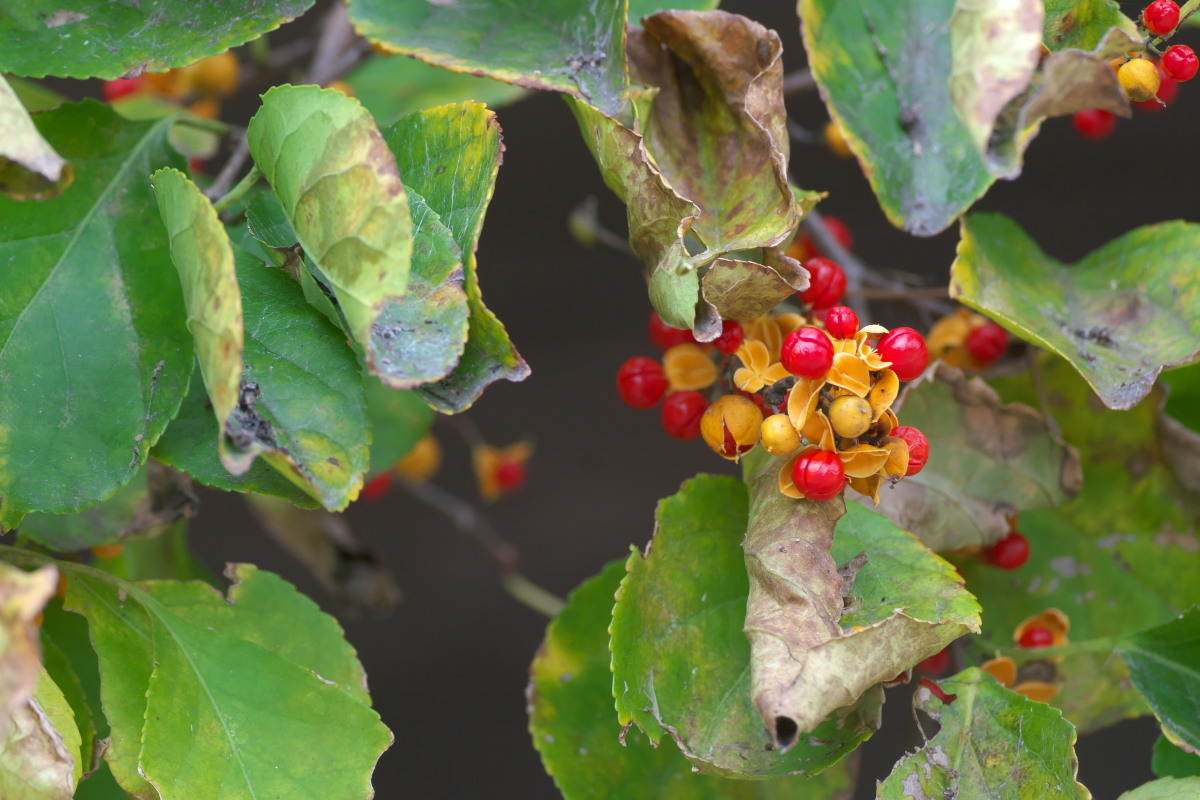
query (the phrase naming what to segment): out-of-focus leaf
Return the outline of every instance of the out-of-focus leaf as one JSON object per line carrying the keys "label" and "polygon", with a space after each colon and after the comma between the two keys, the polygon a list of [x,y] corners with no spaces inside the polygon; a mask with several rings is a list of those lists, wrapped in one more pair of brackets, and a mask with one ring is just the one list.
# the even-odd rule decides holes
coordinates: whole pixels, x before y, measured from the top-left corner
{"label": "out-of-focus leaf", "polygon": [[[77,783],[84,771],[90,771],[97,734],[94,714],[81,680],[69,658],[53,639],[47,636],[43,627],[41,642],[44,667],[48,678],[62,695],[70,710],[69,722],[74,732],[62,731],[63,741],[70,741],[71,752],[75,763],[74,778]],[[46,611],[50,608],[48,603]]]}
{"label": "out-of-focus leaf", "polygon": [[181,519],[192,517],[198,510],[198,500],[186,477],[152,458],[130,483],[120,489],[110,498],[77,514],[29,514],[23,520],[19,529],[20,534],[52,550],[71,551],[114,542],[132,537],[153,536]]}
{"label": "out-of-focus leaf", "polygon": [[903,758],[879,787],[879,800],[944,797],[1064,800],[1090,800],[1092,794],[1076,780],[1078,762],[1074,750],[1076,730],[1057,710],[1001,686],[991,675],[973,667],[939,684],[943,692],[957,697],[948,704],[938,699],[926,686],[918,689],[913,699],[914,705],[939,722],[940,731],[919,750]]}
{"label": "out-of-focus leaf", "polygon": [[697,774],[670,740],[652,748],[637,729],[623,733],[613,711],[608,630],[614,596],[625,573],[625,560],[611,562],[601,574],[583,583],[569,596],[568,603],[547,629],[546,638],[530,669],[529,699],[530,733],[546,768],[567,800],[607,800],[611,798],[641,796],[650,787],[663,787],[661,797],[676,800],[781,800],[800,796],[824,800],[847,800],[852,792],[857,760],[853,754],[814,778],[798,777],[753,781],[731,780],[708,774]]}
{"label": "out-of-focus leaf", "polygon": [[476,101],[494,109],[516,102],[528,94],[526,89],[484,77],[455,72],[432,65],[416,58],[400,56],[376,56],[369,58],[344,77],[354,90],[355,94],[381,127],[392,124],[407,114],[446,104]]}
{"label": "out-of-focus leaf", "polygon": [[1200,609],[1194,609],[1167,623],[1127,637],[1117,650],[1128,665],[1133,684],[1149,703],[1165,732],[1174,741],[1196,753],[1200,753],[1200,636]]}
{"label": "out-of-focus leaf", "polygon": [[750,645],[743,632],[749,586],[740,542],[747,527],[748,501],[745,485],[731,477],[701,476],[686,482],[679,493],[659,503],[657,531],[645,555],[635,551],[629,560],[612,619],[613,686],[620,723],[634,723],[656,743],[668,732],[691,762],[705,772],[759,778],[818,772],[846,755],[878,728],[882,690],[872,687],[855,706],[839,710],[785,751],[772,746],[772,737],[751,700]]}
{"label": "out-of-focus leaf", "polygon": [[168,142],[187,158],[210,159],[220,150],[221,138],[215,131],[185,123],[188,118],[204,125],[204,120],[191,114],[176,103],[149,92],[137,92],[117,99],[112,104],[113,109],[124,118],[137,121],[160,120],[169,119],[172,123],[168,135]]}
{"label": "out-of-focus leaf", "polygon": [[1193,777],[1175,778],[1167,777],[1144,784],[1140,787],[1123,793],[1117,800],[1188,800],[1200,795],[1200,778]]}
{"label": "out-of-focus leaf", "polygon": [[1079,453],[1058,441],[1042,416],[1027,404],[1003,403],[997,393],[979,378],[968,380],[961,371],[941,364],[933,377],[909,385],[898,408],[902,424],[919,428],[930,441],[930,457],[924,470],[882,490],[879,511],[938,551],[992,543],[1008,534],[1008,517],[1027,510],[1061,504],[1078,494],[1082,478]]}
{"label": "out-of-focus leaf", "polygon": [[56,685],[42,669],[34,694],[14,710],[0,741],[0,796],[14,800],[71,800],[80,772],[78,761],[80,753],[80,740],[71,709]]}
{"label": "out-of-focus leaf", "polygon": [[468,336],[464,352],[453,372],[443,379],[418,389],[428,404],[445,413],[457,413],[471,406],[487,386],[498,380],[520,381],[529,375],[529,368],[510,341],[502,323],[484,306],[480,290],[475,253],[485,211],[493,192],[503,147],[495,114],[479,103],[462,103],[410,115],[389,128],[385,135],[407,184],[420,194],[450,232],[462,254],[469,311]]}
{"label": "out-of-focus leaf", "polygon": [[75,167],[75,182],[67,193],[38,203],[20,203],[0,196],[0,262],[22,265],[0,273],[0,372],[8,378],[0,398],[0,524],[12,529],[28,511],[75,512],[109,496],[132,479],[179,406],[195,363],[178,277],[170,267],[166,232],[160,226],[140,224],[157,213],[147,176],[160,165],[185,166],[166,144],[167,122],[137,123],[122,120],[102,103],[87,101],[37,115],[38,131]]}
{"label": "out-of-focus leaf", "polygon": [[1137,36],[1136,24],[1121,11],[1119,4],[1113,0],[1045,0],[1044,36],[1043,41],[1051,51],[1059,51],[1070,48],[1086,50],[1092,50],[1097,47],[1113,27],[1133,37]]}
{"label": "out-of-focus leaf", "polygon": [[1175,745],[1165,735],[1160,735],[1154,746],[1151,765],[1153,772],[1160,777],[1181,777],[1200,776],[1200,755],[1185,750]]}
{"label": "out-of-focus leaf", "polygon": [[[780,459],[763,455],[747,457],[745,467],[750,493],[749,527],[743,545],[750,583],[744,630],[751,647],[752,696],[776,747],[786,749],[835,710],[850,705],[871,688],[902,673],[966,633],[979,630],[979,608],[949,564],[938,557],[911,534],[863,506],[835,501],[794,500],[779,492]],[[853,587],[838,569],[864,553],[867,561],[852,571]]]}
{"label": "out-of-focus leaf", "polygon": [[1160,376],[1160,381],[1168,387],[1169,391],[1164,409],[1165,413],[1195,432],[1200,432],[1200,364],[1179,369],[1164,371]]}
{"label": "out-of-focus leaf", "polygon": [[963,219],[958,255],[952,268],[950,291],[954,297],[1016,331],[1019,335],[1066,358],[1081,372],[1109,408],[1130,409],[1149,393],[1162,367],[1185,362],[1197,356],[1200,337],[1200,318],[1193,313],[1193,298],[1200,289],[1200,225],[1174,221],[1138,228],[1110,242],[1072,266],[1063,265],[1045,254],[1016,223],[1000,214],[973,214]]}
{"label": "out-of-focus leaf", "polygon": [[4,76],[11,88],[27,111],[32,114],[37,112],[51,110],[58,107],[69,100],[64,95],[39,82],[9,75]]}
{"label": "out-of-focus leaf", "polygon": [[400,300],[408,284],[413,242],[412,217],[395,162],[368,112],[356,101],[335,90],[286,85],[272,88],[263,97],[263,105],[250,121],[247,134],[252,155],[276,193],[304,251],[319,268],[321,280],[332,290],[353,338],[364,351],[368,369],[390,385],[393,379],[379,337],[379,320],[389,303]]}
{"label": "out-of-focus leaf", "polygon": [[719,7],[719,0],[630,0],[628,6],[628,20],[630,25],[640,25],[642,18],[666,9],[677,10],[709,11]]}
{"label": "out-of-focus leaf", "polygon": [[41,199],[59,194],[71,183],[73,172],[71,167],[40,134],[21,100],[0,74],[0,192],[18,200]]}
{"label": "out-of-focus leaf", "polygon": [[969,130],[956,114],[948,80],[953,66],[949,25],[956,0],[871,0],[849,3],[836,0],[800,0],[799,5],[805,49],[822,98],[863,168],[887,217],[894,225],[919,236],[932,236],[947,227],[987,190],[993,181]]}
{"label": "out-of-focus leaf", "polygon": [[625,3],[621,0],[599,0],[588,7],[585,14],[573,0],[526,0],[515,14],[512,6],[501,0],[483,0],[472,4],[430,3],[425,0],[353,0],[349,4],[350,19],[361,34],[385,47],[456,72],[473,73],[529,88],[551,90],[573,94],[613,115],[621,110],[628,81],[623,56],[625,42]]}
{"label": "out-of-focus leaf", "polygon": [[35,77],[50,75],[58,77],[116,79],[125,74],[166,71],[224,51],[254,39],[305,12],[314,0],[246,0],[233,7],[220,3],[198,6],[188,0],[161,0],[149,6],[138,3],[95,3],[88,0],[26,0],[6,8],[0,20],[0,70]]}
{"label": "out-of-focus leaf", "polygon": [[382,616],[393,610],[400,601],[401,594],[391,572],[378,561],[374,553],[353,534],[344,516],[332,514],[323,510],[306,511],[275,498],[251,494],[246,497],[250,510],[268,535],[304,565],[322,587],[336,600],[344,616],[356,616],[365,611],[371,615]]}
{"label": "out-of-focus leaf", "polygon": [[367,404],[367,412],[372,434],[370,453],[370,465],[366,481],[388,470],[407,454],[431,427],[435,414],[416,392],[390,389],[371,376],[364,376]]}
{"label": "out-of-focus leaf", "polygon": [[172,260],[179,274],[188,313],[188,327],[193,336],[201,374],[219,428],[218,447],[223,465],[234,475],[244,474],[263,447],[253,439],[240,442],[246,449],[238,449],[223,433],[242,396],[244,335],[241,295],[237,279],[233,250],[225,229],[208,199],[183,173],[172,169],[161,169],[152,176],[156,200],[169,237]]}
{"label": "out-of-focus leaf", "polygon": [[[281,580],[244,566],[236,570],[241,582],[230,589],[228,600],[202,583],[149,582],[136,585],[85,567],[71,566],[67,607],[87,617],[102,669],[105,712],[112,726],[113,745],[106,756],[117,780],[132,794],[155,795],[136,771],[158,787],[164,800],[279,794],[286,797],[315,791],[327,797],[370,797],[370,772],[391,737],[364,701],[361,669],[335,623]],[[289,622],[281,627],[277,617],[286,610]]]}
{"label": "out-of-focus leaf", "polygon": [[54,592],[58,579],[58,571],[52,566],[42,567],[32,572],[27,572],[0,561],[0,731],[7,730],[11,716],[34,694],[41,670],[37,631],[34,620]]}

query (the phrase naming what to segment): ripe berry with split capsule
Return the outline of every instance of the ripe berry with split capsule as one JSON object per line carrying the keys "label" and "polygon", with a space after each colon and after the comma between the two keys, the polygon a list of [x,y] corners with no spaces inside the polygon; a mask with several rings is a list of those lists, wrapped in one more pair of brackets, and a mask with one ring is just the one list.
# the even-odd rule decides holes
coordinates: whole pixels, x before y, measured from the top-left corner
{"label": "ripe berry with split capsule", "polygon": [[920,472],[927,462],[929,453],[929,443],[927,437],[917,428],[910,426],[899,426],[891,431],[891,435],[903,439],[908,446],[909,454],[908,466],[904,476],[911,476]]}
{"label": "ripe berry with split capsule", "polygon": [[1030,546],[1026,537],[1018,531],[1014,530],[1005,537],[989,547],[986,551],[987,561],[998,568],[1008,570],[1014,570],[1022,566],[1027,562],[1030,555]]}
{"label": "ripe berry with split capsule", "polygon": [[984,365],[990,365],[999,359],[1005,352],[1008,346],[1008,335],[1006,330],[994,321],[990,321],[972,330],[966,340],[966,347],[971,356],[977,361]]}
{"label": "ripe berry with split capsule", "polygon": [[619,370],[617,380],[618,391],[623,401],[632,407],[645,409],[653,407],[661,400],[667,389],[668,383],[663,367],[658,361],[638,355],[626,361]]}
{"label": "ripe berry with split capsule", "polygon": [[1090,140],[1101,140],[1111,135],[1115,129],[1117,123],[1115,115],[1105,110],[1099,109],[1090,109],[1076,113],[1073,117],[1073,123],[1076,130],[1083,137]]}
{"label": "ripe berry with split capsule", "polygon": [[918,664],[918,669],[930,675],[938,675],[944,672],[949,666],[951,657],[949,648],[944,648],[943,650],[925,659]]}
{"label": "ripe berry with split capsule", "polygon": [[792,374],[814,380],[823,378],[831,368],[834,354],[832,342],[824,331],[811,326],[806,326],[788,334],[781,349],[781,364]]}
{"label": "ripe berry with split capsule", "polygon": [[826,309],[837,305],[845,295],[847,282],[842,266],[824,257],[811,258],[803,264],[810,274],[810,287],[800,293],[801,300],[815,309]]}
{"label": "ripe berry with split capsule", "polygon": [[503,460],[496,470],[496,480],[499,487],[503,492],[512,492],[518,490],[524,485],[527,475],[526,465],[519,460]]}
{"label": "ripe berry with split capsule", "polygon": [[1054,645],[1054,636],[1052,632],[1046,628],[1034,626],[1025,631],[1018,641],[1018,646],[1027,649],[1047,647]]}
{"label": "ripe berry with split capsule", "polygon": [[891,362],[891,368],[901,381],[910,381],[919,376],[928,365],[929,355],[926,343],[922,335],[911,327],[900,327],[892,330],[879,340],[876,349],[882,359]]}
{"label": "ripe berry with split capsule", "polygon": [[720,352],[726,354],[732,354],[740,347],[745,337],[744,330],[740,323],[730,320],[725,320],[722,325],[722,333],[711,343]]}
{"label": "ripe berry with split capsule", "polygon": [[796,487],[810,499],[817,500],[828,500],[838,495],[845,486],[846,480],[844,466],[840,457],[835,452],[824,450],[813,450],[800,456],[793,467],[793,481]]}
{"label": "ripe berry with split capsule", "polygon": [[377,501],[381,499],[389,493],[392,487],[392,480],[389,472],[383,472],[365,485],[359,495],[360,499],[370,502]]}
{"label": "ripe berry with split capsule", "polygon": [[105,100],[110,103],[122,97],[138,92],[142,87],[142,80],[139,76],[138,78],[120,78],[105,82],[103,86],[103,95]]}
{"label": "ripe berry with split capsule", "polygon": [[1180,20],[1180,7],[1172,0],[1155,0],[1143,9],[1142,18],[1143,25],[1150,33],[1158,36],[1167,34],[1175,30]]}
{"label": "ripe berry with split capsule", "polygon": [[1171,79],[1181,82],[1191,80],[1200,68],[1200,61],[1191,47],[1184,45],[1173,45],[1163,55],[1161,62],[1162,68]]}
{"label": "ripe berry with split capsule", "polygon": [[856,313],[851,308],[839,305],[830,309],[826,318],[826,328],[829,333],[836,338],[845,339],[853,338],[859,328],[859,320]]}
{"label": "ripe berry with split capsule", "polygon": [[667,433],[676,438],[687,440],[698,438],[701,434],[701,420],[710,403],[700,391],[689,390],[672,393],[666,397],[662,409],[662,424]]}
{"label": "ripe berry with split capsule", "polygon": [[661,318],[657,311],[651,310],[648,327],[650,338],[658,347],[664,351],[676,345],[684,343],[694,343],[695,341],[692,331],[684,329],[677,329],[666,324]]}

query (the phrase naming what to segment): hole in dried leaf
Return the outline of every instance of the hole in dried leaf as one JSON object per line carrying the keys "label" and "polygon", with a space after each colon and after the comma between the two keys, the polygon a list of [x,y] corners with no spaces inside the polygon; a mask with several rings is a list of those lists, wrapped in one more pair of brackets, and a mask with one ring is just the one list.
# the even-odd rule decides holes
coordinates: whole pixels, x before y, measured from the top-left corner
{"label": "hole in dried leaf", "polygon": [[775,717],[775,738],[777,747],[784,752],[789,749],[795,744],[798,733],[798,727],[794,720],[788,717],[780,716]]}

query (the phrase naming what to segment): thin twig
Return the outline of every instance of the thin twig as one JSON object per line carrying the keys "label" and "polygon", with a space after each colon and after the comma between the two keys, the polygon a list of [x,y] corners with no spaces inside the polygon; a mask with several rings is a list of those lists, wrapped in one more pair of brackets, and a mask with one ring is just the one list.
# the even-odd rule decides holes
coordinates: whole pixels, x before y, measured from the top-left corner
{"label": "thin twig", "polygon": [[205,193],[210,200],[214,200],[225,195],[233,184],[249,156],[248,138],[244,131],[231,134],[233,150],[221,170]]}
{"label": "thin twig", "polygon": [[[829,229],[820,213],[814,209],[808,212],[802,223],[820,250],[829,256],[841,266],[846,275],[848,292],[862,289],[870,270],[842,244]],[[863,320],[872,319],[866,298],[858,297],[852,299],[850,305]]]}
{"label": "thin twig", "polygon": [[320,32],[307,75],[306,82],[323,86],[338,77],[349,66],[343,67],[344,55],[351,47],[356,35],[350,22],[347,9],[344,3],[339,2],[332,6],[320,23]]}
{"label": "thin twig", "polygon": [[861,288],[847,291],[847,296],[861,297],[868,300],[892,300],[911,301],[921,299],[940,299],[949,300],[948,288],[943,287],[906,287],[894,289],[881,289]]}
{"label": "thin twig", "polygon": [[816,144],[819,140],[818,136],[789,117],[787,121],[787,126],[790,138],[794,141],[801,144]]}
{"label": "thin twig", "polygon": [[784,76],[782,90],[784,95],[796,94],[813,90],[816,86],[814,77],[810,68],[803,68]]}
{"label": "thin twig", "polygon": [[416,498],[436,509],[449,518],[460,532],[477,542],[492,556],[500,573],[502,585],[512,597],[528,607],[548,617],[554,617],[565,605],[565,601],[531,581],[520,573],[518,568],[519,554],[516,546],[499,535],[487,520],[470,504],[431,483],[402,481],[403,487]]}

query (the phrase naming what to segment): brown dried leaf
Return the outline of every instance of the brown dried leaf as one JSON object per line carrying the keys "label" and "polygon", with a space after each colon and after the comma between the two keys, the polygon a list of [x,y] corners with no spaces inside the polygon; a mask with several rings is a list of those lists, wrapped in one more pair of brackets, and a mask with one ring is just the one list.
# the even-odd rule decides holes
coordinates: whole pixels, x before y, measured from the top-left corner
{"label": "brown dried leaf", "polygon": [[794,293],[809,288],[809,275],[800,262],[785,255],[778,247],[766,247],[764,251],[764,263],[724,258],[719,258],[710,265],[700,281],[703,299],[718,311],[722,318],[747,323],[759,318],[763,313]]}
{"label": "brown dried leaf", "polygon": [[29,573],[4,563],[0,563],[0,731],[6,730],[12,715],[27,702],[36,687],[41,666],[39,635],[33,622],[57,587],[58,570],[49,564]]}

